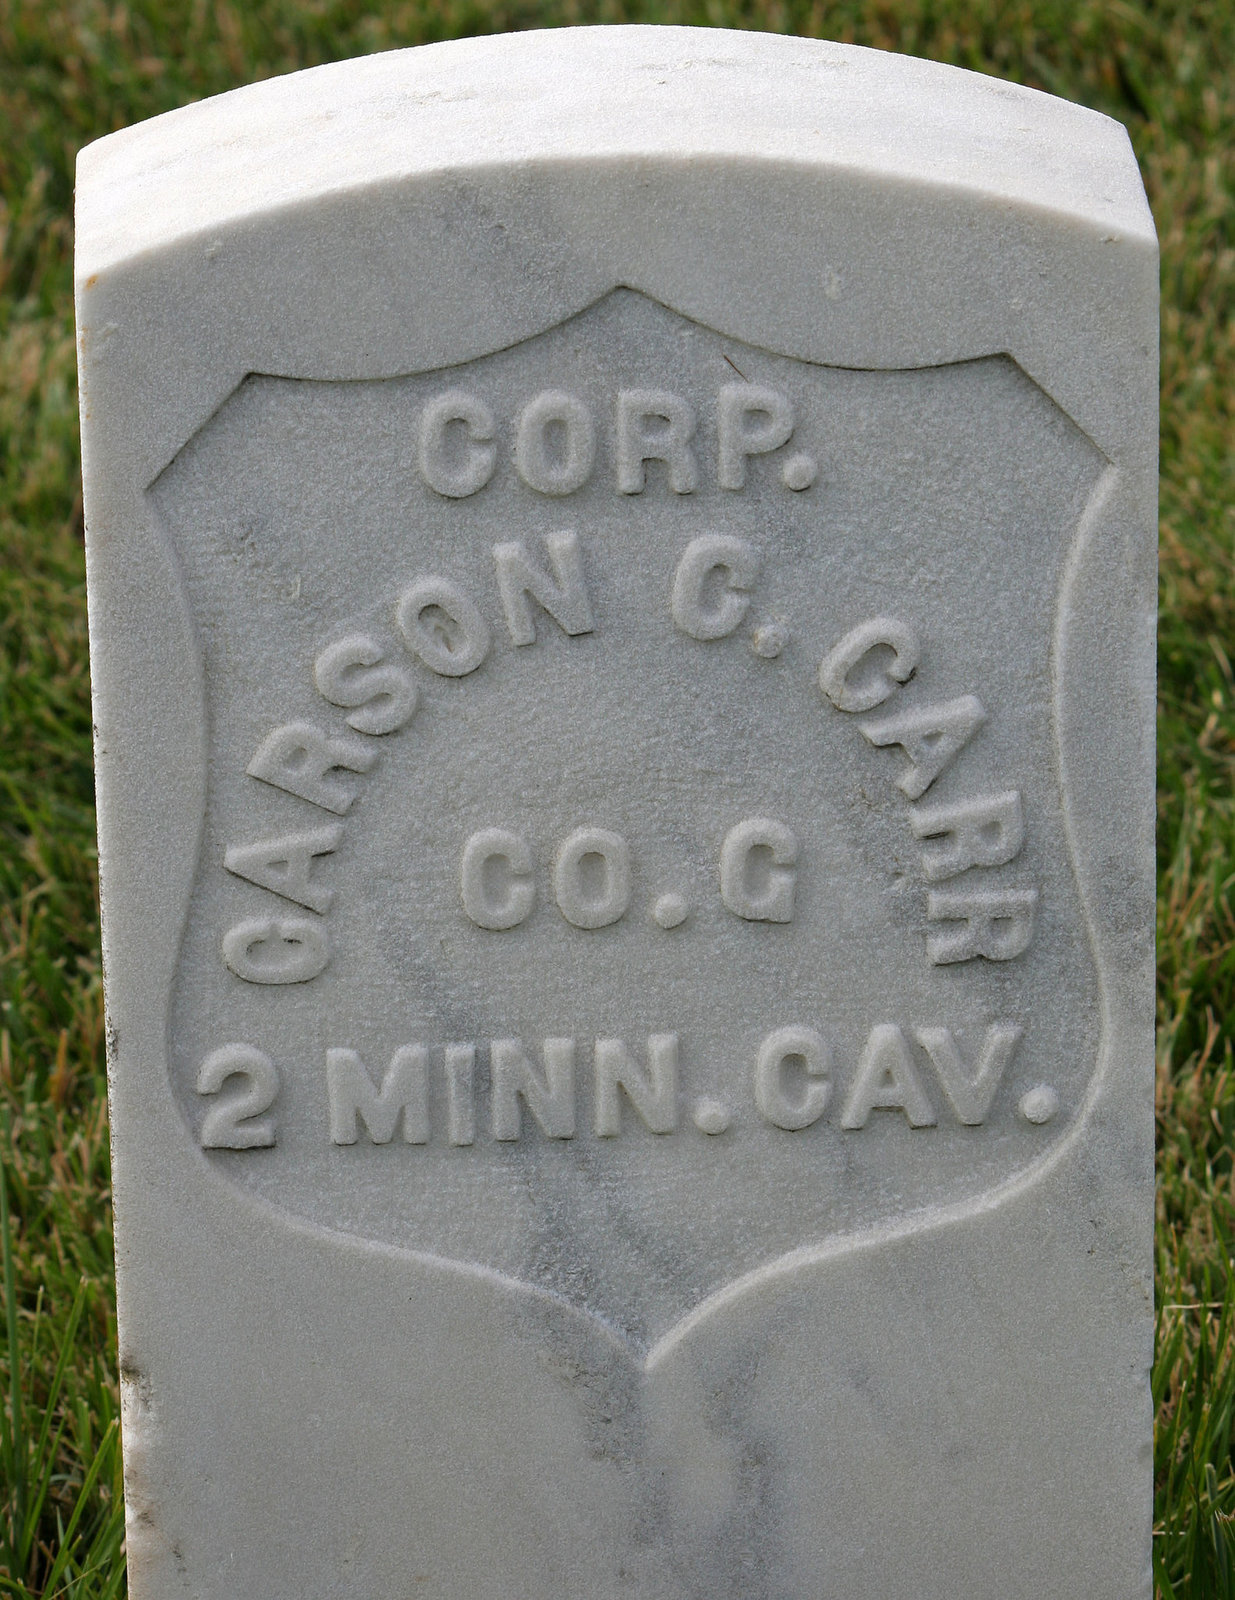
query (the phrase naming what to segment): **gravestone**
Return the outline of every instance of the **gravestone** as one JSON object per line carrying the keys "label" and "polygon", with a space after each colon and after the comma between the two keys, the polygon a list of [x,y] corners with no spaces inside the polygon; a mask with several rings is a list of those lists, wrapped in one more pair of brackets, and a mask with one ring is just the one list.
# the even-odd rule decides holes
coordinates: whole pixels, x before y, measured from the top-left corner
{"label": "gravestone", "polygon": [[79,164],[78,296],[131,1585],[136,1600],[168,1596],[922,1600],[1150,1594],[1155,234],[1124,129],[1070,103],[955,69],[837,45],[718,31],[616,27],[471,40],[324,67],[197,104],[93,144]]}

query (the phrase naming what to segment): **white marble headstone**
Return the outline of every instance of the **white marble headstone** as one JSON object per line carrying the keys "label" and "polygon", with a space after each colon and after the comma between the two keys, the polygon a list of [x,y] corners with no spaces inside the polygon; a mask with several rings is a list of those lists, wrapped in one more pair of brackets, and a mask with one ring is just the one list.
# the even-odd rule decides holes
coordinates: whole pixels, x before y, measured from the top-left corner
{"label": "white marble headstone", "polygon": [[1051,97],[923,61],[770,35],[627,27],[490,38],[353,61],[242,89],[104,139],[79,163],[79,315],[132,1595],[267,1600],[818,1600],[1122,1600],[1149,1592],[1156,262],[1153,228],[1124,129]]}

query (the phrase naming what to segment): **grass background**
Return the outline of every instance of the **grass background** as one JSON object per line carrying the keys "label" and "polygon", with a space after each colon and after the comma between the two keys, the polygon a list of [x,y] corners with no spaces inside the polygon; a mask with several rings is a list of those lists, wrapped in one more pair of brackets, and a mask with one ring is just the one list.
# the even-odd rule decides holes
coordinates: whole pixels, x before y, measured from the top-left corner
{"label": "grass background", "polygon": [[129,0],[0,0],[0,1139],[4,1322],[0,1344],[0,1594],[91,1599],[125,1592],[82,541],[70,286],[72,172],[76,150],[89,139],[196,98],[326,60],[464,34],[546,25],[637,20],[746,27],[838,39],[932,57],[1068,96],[1123,120],[1136,147],[1163,244],[1159,988],[1155,1575],[1160,1596],[1235,1597],[1235,1314],[1233,1153],[1235,1082],[1231,1020],[1235,959],[1235,2],[1024,0],[456,0]]}

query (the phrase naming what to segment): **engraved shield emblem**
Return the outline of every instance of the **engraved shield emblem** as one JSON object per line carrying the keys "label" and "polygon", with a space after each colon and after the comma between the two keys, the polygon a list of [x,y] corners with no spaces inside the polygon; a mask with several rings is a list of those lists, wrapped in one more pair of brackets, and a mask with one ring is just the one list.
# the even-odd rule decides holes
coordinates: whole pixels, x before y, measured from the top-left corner
{"label": "engraved shield emblem", "polygon": [[463,366],[366,383],[248,376],[151,486],[199,631],[211,782],[171,1017],[173,1092],[208,1161],[254,1198],[333,1232],[499,1274],[588,1309],[642,1349],[771,1263],[958,1214],[1033,1171],[1083,1113],[1098,1054],[1099,986],[1072,864],[1057,738],[1054,663],[1072,550],[1106,465],[1097,448],[1009,357],[900,372],[828,368],[739,343],[623,288],[567,322]]}

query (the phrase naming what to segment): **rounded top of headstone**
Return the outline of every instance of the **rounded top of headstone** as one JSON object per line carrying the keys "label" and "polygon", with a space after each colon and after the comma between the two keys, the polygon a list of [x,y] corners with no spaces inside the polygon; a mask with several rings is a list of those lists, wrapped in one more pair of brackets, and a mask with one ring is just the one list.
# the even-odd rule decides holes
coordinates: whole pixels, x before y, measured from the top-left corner
{"label": "rounded top of headstone", "polygon": [[79,156],[77,243],[82,278],[188,237],[341,192],[417,177],[515,163],[708,158],[839,169],[887,179],[958,188],[1084,220],[1113,237],[1153,240],[1153,226],[1125,129],[1112,119],[1044,93],[941,64],[854,46],[761,33],[679,27],[625,26],[536,31],[461,40],[358,58],[254,84],[171,112],[97,141]]}

